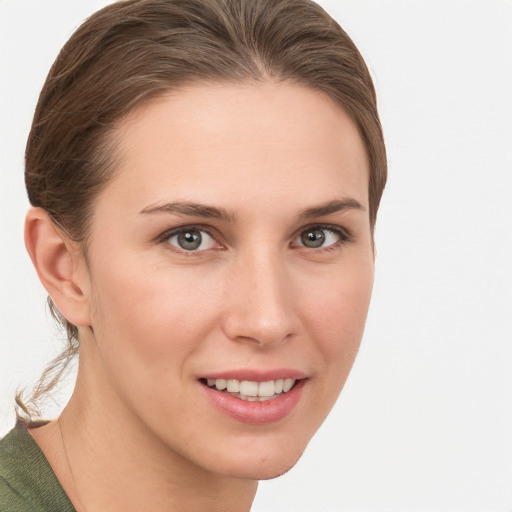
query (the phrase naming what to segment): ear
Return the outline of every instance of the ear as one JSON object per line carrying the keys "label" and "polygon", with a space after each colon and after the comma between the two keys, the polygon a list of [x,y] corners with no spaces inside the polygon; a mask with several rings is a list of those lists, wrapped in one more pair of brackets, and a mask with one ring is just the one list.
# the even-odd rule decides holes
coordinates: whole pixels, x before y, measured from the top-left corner
{"label": "ear", "polygon": [[31,208],[27,214],[25,224],[25,244],[33,264],[42,283],[59,311],[68,321],[77,326],[90,326],[90,295],[89,276],[85,260],[78,243],[71,240],[55,225],[46,211],[41,208]]}

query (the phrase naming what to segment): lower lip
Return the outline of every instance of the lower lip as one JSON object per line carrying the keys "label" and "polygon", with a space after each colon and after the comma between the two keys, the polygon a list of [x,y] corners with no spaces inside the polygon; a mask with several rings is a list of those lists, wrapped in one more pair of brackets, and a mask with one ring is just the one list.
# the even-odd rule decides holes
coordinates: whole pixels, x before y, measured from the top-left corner
{"label": "lower lip", "polygon": [[208,397],[216,407],[229,416],[243,423],[262,425],[277,422],[283,419],[293,411],[300,399],[306,379],[302,379],[296,383],[290,391],[284,393],[273,399],[260,402],[258,401],[246,401],[201,384]]}

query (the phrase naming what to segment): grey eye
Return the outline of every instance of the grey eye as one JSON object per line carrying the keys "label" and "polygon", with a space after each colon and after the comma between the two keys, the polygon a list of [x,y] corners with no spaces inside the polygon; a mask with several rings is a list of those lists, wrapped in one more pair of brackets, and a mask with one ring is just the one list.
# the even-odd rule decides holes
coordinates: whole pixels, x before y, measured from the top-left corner
{"label": "grey eye", "polygon": [[200,231],[193,231],[191,230],[189,231],[182,232],[177,235],[177,242],[179,246],[183,249],[188,250],[195,250],[200,247],[202,241],[202,237]]}
{"label": "grey eye", "polygon": [[209,234],[202,230],[194,228],[186,228],[176,233],[168,238],[168,243],[180,249],[187,251],[197,251],[210,249],[216,245],[216,242]]}
{"label": "grey eye", "polygon": [[303,232],[300,236],[301,241],[303,246],[310,248],[317,248],[322,246],[325,242],[326,237],[324,229],[317,228],[315,229],[311,229]]}
{"label": "grey eye", "polygon": [[295,241],[295,245],[301,246],[312,249],[332,246],[339,242],[343,237],[341,233],[333,229],[329,229],[324,227],[313,227],[302,232]]}

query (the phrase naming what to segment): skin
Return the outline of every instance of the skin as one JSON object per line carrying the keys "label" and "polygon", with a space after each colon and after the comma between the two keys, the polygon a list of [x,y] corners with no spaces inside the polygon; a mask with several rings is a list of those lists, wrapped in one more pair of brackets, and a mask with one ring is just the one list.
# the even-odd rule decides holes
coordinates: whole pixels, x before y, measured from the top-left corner
{"label": "skin", "polygon": [[[86,259],[79,248],[54,227],[44,211],[32,208],[27,217],[26,244],[42,281],[63,315],[79,327],[81,342],[78,377],[75,392],[58,420],[30,431],[50,461],[60,481],[78,510],[249,510],[259,479],[273,478],[292,468],[336,401],[351,368],[361,340],[373,285],[374,259],[368,213],[368,163],[364,147],[354,123],[340,107],[323,94],[295,84],[262,82],[242,84],[194,85],[166,95],[136,109],[120,125],[115,136],[120,145],[117,175],[96,199]],[[209,373],[240,369],[272,370],[283,368],[298,370],[307,376],[298,404],[281,420],[264,424],[248,424],[234,419],[213,406],[198,379]],[[168,232],[186,225],[206,230],[200,250],[186,252]],[[179,201],[211,206],[227,211],[226,219],[209,218],[193,213],[161,210],[162,205]],[[301,234],[316,226],[326,237],[324,247],[305,247]],[[349,207],[325,213],[314,208],[349,200]]]}

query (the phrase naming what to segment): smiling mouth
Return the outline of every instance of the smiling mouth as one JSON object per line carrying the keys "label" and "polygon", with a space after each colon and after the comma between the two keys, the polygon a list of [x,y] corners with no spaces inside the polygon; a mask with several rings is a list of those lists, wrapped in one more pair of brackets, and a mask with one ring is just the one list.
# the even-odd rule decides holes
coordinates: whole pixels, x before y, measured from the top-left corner
{"label": "smiling mouth", "polygon": [[289,392],[296,384],[299,380],[288,378],[262,382],[232,379],[200,379],[200,382],[210,388],[245,401],[257,401],[261,402],[275,399]]}

